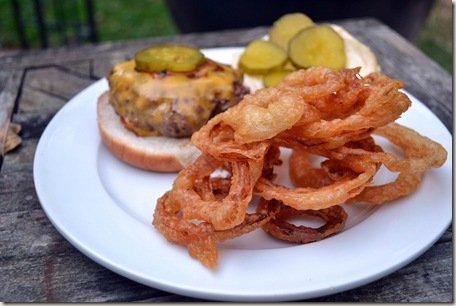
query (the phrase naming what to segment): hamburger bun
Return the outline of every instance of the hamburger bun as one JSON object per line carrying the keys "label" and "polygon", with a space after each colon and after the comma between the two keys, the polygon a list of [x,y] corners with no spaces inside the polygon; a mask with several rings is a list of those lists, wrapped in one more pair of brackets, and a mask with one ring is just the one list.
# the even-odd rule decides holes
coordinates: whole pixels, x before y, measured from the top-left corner
{"label": "hamburger bun", "polygon": [[180,170],[190,164],[200,155],[200,151],[190,143],[190,138],[175,138],[163,136],[151,136],[139,137],[133,132],[125,128],[116,112],[109,102],[109,92],[106,91],[98,98],[97,109],[98,126],[102,140],[109,150],[122,161],[134,166],[145,170],[163,172],[175,172]]}
{"label": "hamburger bun", "polygon": [[375,55],[370,48],[355,38],[347,31],[343,27],[333,24],[329,25],[341,36],[344,41],[346,57],[346,68],[350,68],[361,67],[360,75],[364,76],[370,73],[380,71],[380,67],[378,64],[377,59]]}

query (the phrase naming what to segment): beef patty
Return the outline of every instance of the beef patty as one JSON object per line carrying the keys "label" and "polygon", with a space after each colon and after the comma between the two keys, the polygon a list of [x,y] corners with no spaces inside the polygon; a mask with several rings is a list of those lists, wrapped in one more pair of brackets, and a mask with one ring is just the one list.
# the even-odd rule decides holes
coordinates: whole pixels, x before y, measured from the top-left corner
{"label": "beef patty", "polygon": [[161,135],[171,137],[189,137],[215,115],[238,103],[249,90],[243,86],[243,78],[242,73],[226,65],[208,59],[195,70],[190,72],[177,72],[165,71],[152,73],[146,72],[138,72],[135,68],[134,60],[123,62],[114,66],[108,76],[110,91],[110,102],[126,127],[140,136]]}

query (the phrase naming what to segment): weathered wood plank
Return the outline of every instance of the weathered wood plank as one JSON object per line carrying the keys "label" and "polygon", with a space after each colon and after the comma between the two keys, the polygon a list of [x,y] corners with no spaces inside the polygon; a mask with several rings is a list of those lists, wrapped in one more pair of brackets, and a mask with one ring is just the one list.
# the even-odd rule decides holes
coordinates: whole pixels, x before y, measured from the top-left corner
{"label": "weathered wood plank", "polygon": [[0,216],[6,213],[22,211],[27,211],[31,209],[42,209],[37,198],[33,178],[33,160],[36,147],[37,139],[23,141],[20,147],[17,148],[5,156],[5,163],[0,175]]}
{"label": "weathered wood plank", "polygon": [[6,55],[0,57],[0,69],[13,68],[26,68],[51,64],[73,62],[71,61],[89,60],[107,56],[111,53],[121,53],[130,56],[139,49],[156,43],[171,42],[187,44],[203,48],[208,47],[237,46],[244,45],[253,39],[264,35],[268,29],[259,27],[248,31],[242,30],[229,30],[222,32],[217,32],[179,35],[170,37],[165,36],[146,39],[127,41],[102,43],[97,45],[86,45],[78,47],[65,47],[53,49],[27,51]]}
{"label": "weathered wood plank", "polygon": [[14,110],[16,103],[17,98],[20,92],[20,88],[22,80],[23,72],[22,70],[7,70],[0,70],[0,172],[2,167],[3,163],[4,154],[6,153],[6,141],[10,124],[11,116]]}
{"label": "weathered wood plank", "polygon": [[55,65],[36,67],[33,69],[26,69],[23,74],[21,91],[17,94],[17,108],[15,113],[13,114],[12,121],[21,124],[22,127],[21,138],[39,137],[50,120],[62,106],[83,89],[90,85],[95,81],[91,76],[91,65],[87,62],[82,62],[79,66],[88,70],[83,73],[80,71],[75,72],[66,68]]}
{"label": "weathered wood plank", "polygon": [[[117,275],[97,264],[79,252],[70,244],[51,226],[46,225],[49,221],[42,210],[32,210],[22,212],[5,214],[0,217],[1,230],[0,243],[8,246],[0,256],[0,271],[3,284],[0,288],[0,297],[1,301],[18,302],[31,302],[100,301],[113,301],[143,299],[153,296],[159,297],[166,294],[158,290],[141,285]],[[20,241],[19,245],[15,242]]]}
{"label": "weathered wood plank", "polygon": [[56,113],[32,113],[30,114],[14,114],[12,120],[13,122],[21,124],[22,130],[20,134],[23,139],[40,137],[45,128],[49,122]]}
{"label": "weathered wood plank", "polygon": [[23,91],[19,101],[18,113],[25,113],[31,112],[38,113],[46,112],[55,113],[70,99],[82,90],[94,82],[89,76],[89,70],[86,77],[72,72],[57,65],[52,66],[45,66],[26,71],[23,87]]}
{"label": "weathered wood plank", "polygon": [[131,58],[131,54],[127,52],[114,52],[107,55],[109,56],[102,57],[92,60],[92,77],[100,79],[106,77],[113,65]]}
{"label": "weathered wood plank", "polygon": [[83,60],[83,61],[70,62],[66,63],[62,63],[57,66],[62,70],[65,70],[74,75],[82,77],[91,78],[92,72],[92,62],[87,60]]}

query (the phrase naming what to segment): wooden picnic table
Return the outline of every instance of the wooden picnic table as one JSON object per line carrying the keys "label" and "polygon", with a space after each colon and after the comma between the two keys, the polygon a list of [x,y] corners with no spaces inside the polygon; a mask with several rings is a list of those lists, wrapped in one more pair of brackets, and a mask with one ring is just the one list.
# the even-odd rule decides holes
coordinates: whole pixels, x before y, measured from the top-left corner
{"label": "wooden picnic table", "polygon": [[[130,41],[112,42],[43,50],[0,52],[0,104],[4,110],[12,106],[10,120],[21,125],[22,144],[5,156],[0,175],[0,285],[0,300],[7,302],[119,302],[130,301],[169,302],[202,301],[198,299],[178,295],[142,285],[117,274],[96,263],[84,255],[58,233],[44,213],[36,194],[32,170],[35,150],[40,136],[51,119],[67,101],[83,89],[105,76],[113,64],[130,57],[137,50],[157,42],[176,42],[192,44],[201,48],[244,46],[250,41],[266,34],[268,27],[257,28],[150,38]],[[376,55],[383,72],[404,82],[406,90],[429,107],[452,134],[452,76],[401,36],[375,19],[356,19],[337,22],[372,49]],[[404,267],[378,280],[358,288],[328,296],[311,299],[320,302],[453,302],[453,256],[452,227],[450,226],[434,245],[422,255]]]}

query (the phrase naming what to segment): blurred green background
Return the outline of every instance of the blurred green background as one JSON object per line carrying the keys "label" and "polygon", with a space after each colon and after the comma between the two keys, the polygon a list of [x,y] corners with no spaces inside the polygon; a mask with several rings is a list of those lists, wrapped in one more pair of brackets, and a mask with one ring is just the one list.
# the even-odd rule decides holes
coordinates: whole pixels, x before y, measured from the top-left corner
{"label": "blurred green background", "polygon": [[[122,0],[94,0],[95,21],[97,26],[98,41],[107,41],[124,40],[147,37],[173,35],[179,32],[163,0],[126,1]],[[450,73],[453,73],[453,56],[452,52],[453,32],[453,10],[451,0],[436,0],[426,22],[425,26],[419,35],[415,43],[420,49]],[[9,49],[20,48],[20,42],[17,36],[10,0],[0,0],[0,48]],[[32,23],[33,19],[33,7],[31,1],[21,1],[21,10],[24,20],[29,20],[29,26],[25,25],[27,38],[30,42],[30,47],[40,47],[38,31]],[[74,5],[80,6],[82,2],[74,1],[71,7],[62,4],[67,2],[61,1],[61,10],[69,16],[73,14],[82,14],[82,8]],[[49,46],[58,46],[58,37],[50,35]],[[50,5],[43,1],[43,5]]]}

